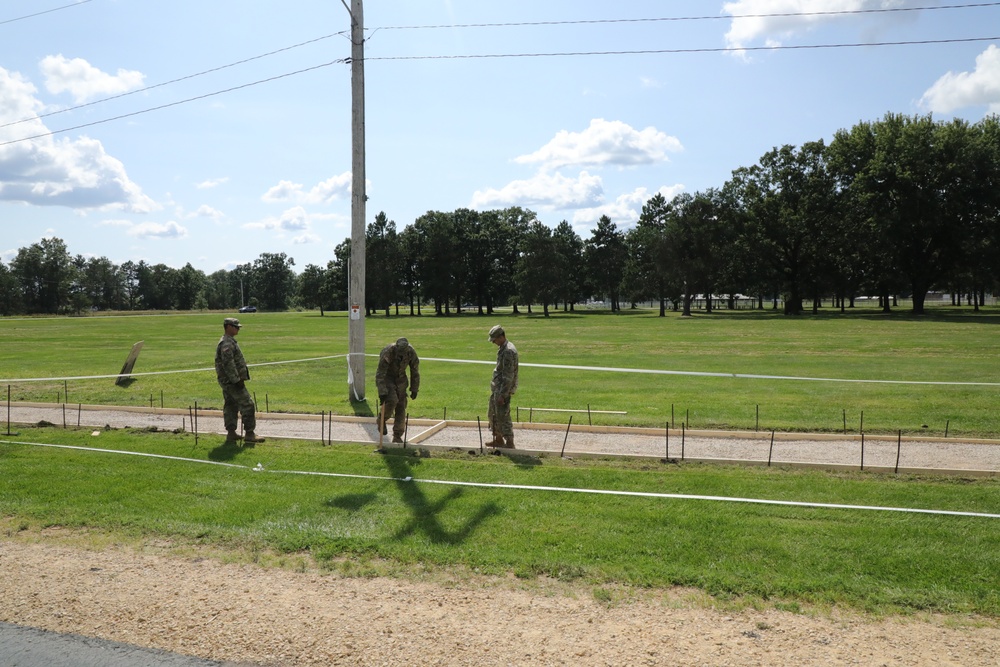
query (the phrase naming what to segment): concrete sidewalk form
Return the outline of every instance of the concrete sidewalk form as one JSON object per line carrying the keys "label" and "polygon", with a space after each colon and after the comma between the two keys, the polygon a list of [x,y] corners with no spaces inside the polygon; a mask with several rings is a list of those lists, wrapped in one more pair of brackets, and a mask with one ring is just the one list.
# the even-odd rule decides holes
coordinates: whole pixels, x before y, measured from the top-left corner
{"label": "concrete sidewalk form", "polygon": [[[514,455],[562,455],[570,457],[634,457],[668,461],[678,460],[749,465],[775,465],[915,473],[928,473],[973,476],[1000,475],[1000,441],[860,435],[774,433],[766,432],[731,432],[690,430],[547,424],[515,423],[515,450],[499,450]],[[193,432],[194,410],[31,403],[11,403],[8,417],[0,411],[0,438],[20,424],[50,423],[58,427],[115,428],[156,428],[161,430]],[[374,417],[341,416],[276,413],[258,413],[257,433],[263,437],[299,439],[308,441],[378,445],[379,436]],[[407,426],[406,447],[479,451],[490,435],[485,423],[410,419]],[[197,410],[197,428],[200,438],[224,437],[225,432],[220,410]]]}

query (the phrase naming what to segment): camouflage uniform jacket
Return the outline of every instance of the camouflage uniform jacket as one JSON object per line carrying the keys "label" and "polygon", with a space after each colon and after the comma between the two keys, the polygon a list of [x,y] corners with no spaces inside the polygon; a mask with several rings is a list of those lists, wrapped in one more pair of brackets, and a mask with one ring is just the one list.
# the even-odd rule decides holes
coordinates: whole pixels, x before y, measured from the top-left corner
{"label": "camouflage uniform jacket", "polygon": [[376,385],[379,396],[385,396],[400,386],[404,389],[408,386],[407,382],[406,371],[408,367],[410,371],[409,386],[412,394],[418,392],[420,381],[418,356],[412,345],[401,348],[395,344],[390,344],[383,348],[379,356],[379,361],[376,373]]}
{"label": "camouflage uniform jacket", "polygon": [[491,384],[491,391],[507,399],[516,392],[518,385],[518,369],[519,363],[518,352],[513,344],[508,340],[499,347],[497,353],[497,362],[493,374]]}
{"label": "camouflage uniform jacket", "polygon": [[233,336],[224,335],[220,340],[217,347],[215,358],[215,365],[218,381],[221,386],[229,385],[250,379],[248,366],[236,340]]}

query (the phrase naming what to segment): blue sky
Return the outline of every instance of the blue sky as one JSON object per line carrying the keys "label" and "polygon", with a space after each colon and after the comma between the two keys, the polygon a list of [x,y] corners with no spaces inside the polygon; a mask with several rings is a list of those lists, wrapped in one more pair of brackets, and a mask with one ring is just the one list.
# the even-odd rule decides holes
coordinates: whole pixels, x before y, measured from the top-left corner
{"label": "blue sky", "polygon": [[[1000,37],[1000,3],[905,0],[818,0],[534,1],[372,0],[366,3],[367,222],[382,210],[401,229],[429,209],[529,207],[550,227],[567,219],[585,239],[602,214],[628,229],[650,196],[720,187],[737,167],[752,165],[772,147],[830,138],[837,130],[893,112],[975,120],[1000,111],[1000,39],[933,44],[839,48],[762,48]],[[252,261],[264,252],[288,254],[298,270],[333,259],[333,248],[350,235],[351,107],[349,14],[340,0],[251,3],[223,0],[5,0],[0,6],[0,260],[9,261],[19,248],[56,235],[76,254],[181,266],[188,262],[207,273]],[[926,9],[957,4],[988,5],[958,9]]]}

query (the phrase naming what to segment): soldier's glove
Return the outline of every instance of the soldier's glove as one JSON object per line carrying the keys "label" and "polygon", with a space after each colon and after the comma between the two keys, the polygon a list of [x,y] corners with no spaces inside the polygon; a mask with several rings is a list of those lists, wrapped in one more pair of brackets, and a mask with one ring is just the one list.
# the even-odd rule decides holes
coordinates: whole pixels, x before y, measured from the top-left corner
{"label": "soldier's glove", "polygon": [[388,394],[379,394],[379,400],[382,404],[386,403],[388,396]]}
{"label": "soldier's glove", "polygon": [[415,391],[411,391],[410,396],[411,399],[414,400],[417,398],[417,392]]}

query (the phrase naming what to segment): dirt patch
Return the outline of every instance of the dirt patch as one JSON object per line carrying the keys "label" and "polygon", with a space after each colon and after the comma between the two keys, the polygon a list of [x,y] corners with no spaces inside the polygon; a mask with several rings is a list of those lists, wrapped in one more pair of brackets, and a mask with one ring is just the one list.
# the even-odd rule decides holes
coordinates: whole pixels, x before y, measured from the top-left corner
{"label": "dirt patch", "polygon": [[[633,594],[550,583],[469,577],[430,581],[347,577],[310,570],[297,571],[223,562],[213,557],[151,554],[116,546],[97,551],[68,545],[65,539],[16,534],[0,539],[0,621],[114,640],[217,660],[256,665],[438,665],[461,666],[512,665],[961,665],[967,667],[1000,664],[1000,626],[993,620],[933,616],[878,621],[840,613],[799,614],[771,609],[724,611],[707,607],[703,596],[695,591],[675,590]],[[148,544],[143,549],[163,549],[169,546]]]}

